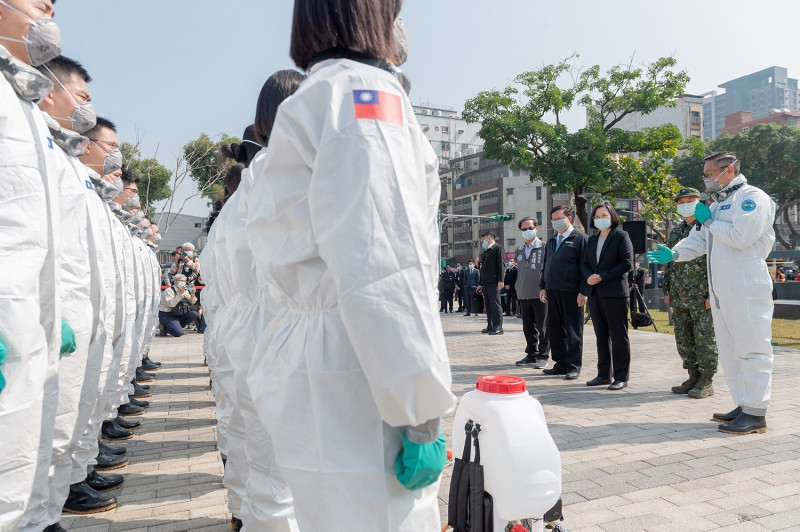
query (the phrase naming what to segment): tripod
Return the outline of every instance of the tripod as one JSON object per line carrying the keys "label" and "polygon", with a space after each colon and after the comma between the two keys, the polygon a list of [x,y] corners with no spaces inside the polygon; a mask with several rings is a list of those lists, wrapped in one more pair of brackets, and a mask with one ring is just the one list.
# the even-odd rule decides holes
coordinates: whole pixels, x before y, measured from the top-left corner
{"label": "tripod", "polygon": [[[636,298],[640,307],[641,313],[647,316],[650,320],[650,324],[652,324],[656,332],[659,332],[656,325],[640,291],[637,283],[633,283],[633,290]],[[633,312],[631,312],[631,321],[633,321]]]}

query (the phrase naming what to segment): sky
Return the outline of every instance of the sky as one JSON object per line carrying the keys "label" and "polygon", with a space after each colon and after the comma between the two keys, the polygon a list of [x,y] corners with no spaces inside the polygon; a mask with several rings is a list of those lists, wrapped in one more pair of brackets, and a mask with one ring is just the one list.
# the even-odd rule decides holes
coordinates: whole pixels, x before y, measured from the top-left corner
{"label": "sky", "polygon": [[[663,56],[674,56],[691,79],[686,92],[696,94],[713,90],[721,83],[774,65],[787,67],[790,77],[800,77],[800,59],[794,22],[800,18],[800,3],[796,0],[670,0],[664,3],[644,0],[405,0],[402,15],[409,38],[409,60],[402,68],[412,79],[412,102],[463,109],[464,102],[483,90],[501,89],[511,84],[516,75],[579,53],[578,65],[608,67],[626,63],[645,64]],[[294,67],[288,54],[293,2],[289,0],[115,0],[60,0],[56,5],[56,19],[63,33],[63,54],[83,63],[94,79],[89,88],[98,114],[117,123],[119,140],[138,143],[144,157],[156,156],[166,167],[174,170],[182,145],[204,133],[214,138],[224,133],[238,136],[253,121],[257,96],[264,81],[276,70]],[[206,217],[209,211],[205,199],[195,198],[188,201],[183,213]],[[579,111],[567,117],[566,123],[572,130],[582,127],[585,115]],[[175,195],[181,200],[192,193],[186,187]]]}

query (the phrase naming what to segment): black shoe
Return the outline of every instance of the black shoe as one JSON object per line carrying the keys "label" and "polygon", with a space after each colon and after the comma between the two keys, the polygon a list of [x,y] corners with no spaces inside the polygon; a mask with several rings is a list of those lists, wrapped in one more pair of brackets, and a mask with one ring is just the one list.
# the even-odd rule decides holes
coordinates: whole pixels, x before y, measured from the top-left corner
{"label": "black shoe", "polygon": [[231,523],[231,527],[232,531],[237,532],[241,531],[243,527],[243,523],[240,519],[233,517],[232,516]]}
{"label": "black shoe", "polygon": [[567,371],[562,367],[558,366],[558,364],[557,364],[553,367],[554,368],[544,369],[542,373],[546,375],[566,375]]}
{"label": "black shoe", "polygon": [[102,424],[101,433],[103,439],[112,440],[121,440],[130,439],[134,436],[132,430],[125,429],[114,424],[113,421],[104,421]]}
{"label": "black shoe", "polygon": [[486,328],[482,330],[481,329],[481,333],[486,334],[491,332],[491,328],[490,330],[488,327]]}
{"label": "black shoe", "polygon": [[114,420],[114,423],[118,426],[124,429],[131,430],[135,430],[141,428],[140,422],[136,421],[129,421],[124,419],[118,415]]}
{"label": "black shoe", "polygon": [[626,387],[627,387],[627,381],[614,380],[614,382],[610,385],[608,387],[609,390],[620,390]]}
{"label": "black shoe", "polygon": [[527,355],[522,359],[520,360],[515,362],[515,365],[520,366],[524,366],[532,364],[534,364],[537,360],[536,356],[531,355]]}
{"label": "black shoe", "polygon": [[64,505],[63,510],[68,513],[77,514],[91,514],[98,513],[110,510],[117,506],[117,501],[116,497],[103,494],[93,489],[85,481],[71,485],[68,497]]}
{"label": "black shoe", "polygon": [[143,408],[147,408],[150,404],[150,402],[149,401],[136,399],[135,397],[129,395],[129,402],[128,404],[139,407]]}
{"label": "black shoe", "polygon": [[131,381],[135,388],[134,389],[137,387],[141,388],[141,389],[149,392],[151,390],[151,386],[144,384],[138,383],[134,380]]}
{"label": "black shoe", "polygon": [[727,413],[714,413],[711,420],[723,423],[728,423],[736,419],[742,412],[742,407],[737,407],[731,411]]}
{"label": "black shoe", "polygon": [[117,474],[109,474],[103,475],[93,470],[87,477],[85,481],[91,488],[99,492],[105,492],[119,487],[124,481],[124,476]]}
{"label": "black shoe", "polygon": [[143,359],[142,361],[142,365],[140,367],[145,371],[158,371],[160,368],[160,366],[153,363],[147,359]]}
{"label": "black shoe", "polygon": [[60,523],[56,523],[51,525],[50,525],[43,530],[43,532],[67,532],[67,530],[62,527],[61,527]]}
{"label": "black shoe", "polygon": [[122,455],[126,454],[127,450],[125,446],[115,446],[107,445],[100,440],[99,445],[100,451],[108,454],[117,455]]}
{"label": "black shoe", "polygon": [[610,385],[612,381],[610,379],[604,378],[598,376],[591,380],[586,383],[587,386],[593,386]]}
{"label": "black shoe", "polygon": [[150,365],[151,364],[158,366],[160,368],[162,364],[161,362],[152,361],[149,357],[149,355],[143,357],[143,362],[147,361]]}
{"label": "black shoe", "polygon": [[128,465],[129,461],[126,455],[119,455],[107,453],[101,450],[96,457],[97,463],[94,467],[96,471],[107,471],[121,468]]}
{"label": "black shoe", "polygon": [[120,405],[118,409],[118,415],[123,416],[127,416],[140,415],[144,412],[144,408],[137,406],[127,403],[129,404]]}
{"label": "black shoe", "polygon": [[133,397],[138,399],[145,398],[152,396],[152,392],[149,390],[144,388],[140,385],[134,381],[133,384],[134,390]]}
{"label": "black shoe", "polygon": [[575,370],[574,369],[569,371],[565,374],[565,380],[575,380],[579,378],[580,372],[581,371]]}
{"label": "black shoe", "polygon": [[471,316],[471,314],[469,313],[465,313],[464,316],[467,317]]}
{"label": "black shoe", "polygon": [[147,373],[140,367],[136,369],[135,377],[135,381],[140,383],[145,382],[150,382],[154,381],[154,375]]}
{"label": "black shoe", "polygon": [[753,433],[762,434],[767,432],[766,416],[755,416],[742,412],[738,417],[727,424],[722,424],[717,428],[721,432],[731,434],[749,434]]}
{"label": "black shoe", "polygon": [[536,361],[532,363],[532,367],[535,369],[543,369],[547,367],[548,365],[548,358],[545,358],[537,357]]}
{"label": "black shoe", "polygon": [[490,335],[500,335],[504,334],[504,331],[501,329],[497,330],[493,330],[488,333]]}

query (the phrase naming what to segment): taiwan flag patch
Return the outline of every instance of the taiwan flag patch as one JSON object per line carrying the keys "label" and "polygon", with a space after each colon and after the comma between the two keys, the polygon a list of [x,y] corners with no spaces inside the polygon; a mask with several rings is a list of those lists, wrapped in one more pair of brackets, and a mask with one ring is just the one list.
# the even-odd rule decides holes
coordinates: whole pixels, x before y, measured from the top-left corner
{"label": "taiwan flag patch", "polygon": [[355,119],[375,119],[389,122],[403,126],[403,121],[401,100],[400,96],[382,91],[370,90],[353,90]]}

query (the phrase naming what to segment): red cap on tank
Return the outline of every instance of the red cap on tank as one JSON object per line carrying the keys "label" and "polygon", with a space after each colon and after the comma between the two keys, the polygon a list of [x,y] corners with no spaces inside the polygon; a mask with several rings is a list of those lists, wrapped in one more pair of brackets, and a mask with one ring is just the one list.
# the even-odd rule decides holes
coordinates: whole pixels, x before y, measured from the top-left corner
{"label": "red cap on tank", "polygon": [[488,393],[499,394],[513,394],[525,392],[526,388],[525,380],[520,377],[503,375],[480,376],[477,381],[476,388],[481,391]]}

